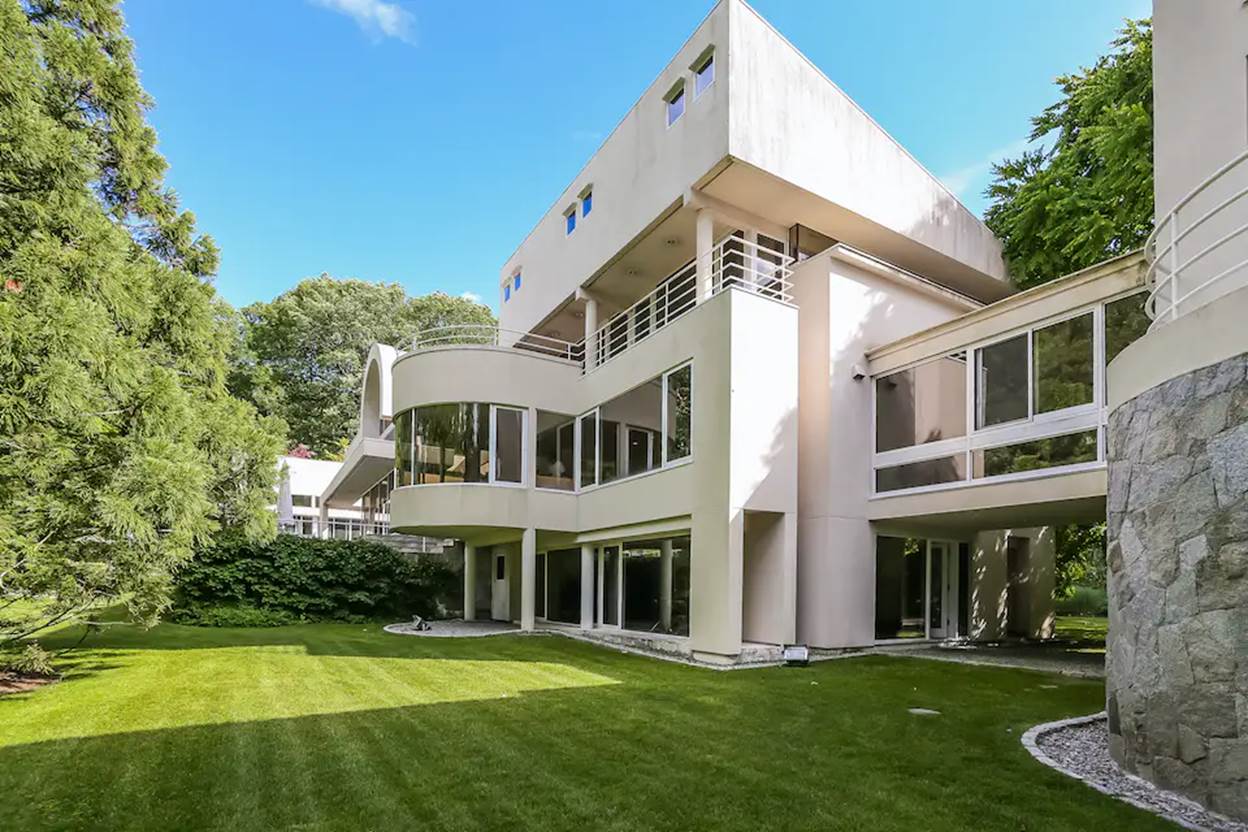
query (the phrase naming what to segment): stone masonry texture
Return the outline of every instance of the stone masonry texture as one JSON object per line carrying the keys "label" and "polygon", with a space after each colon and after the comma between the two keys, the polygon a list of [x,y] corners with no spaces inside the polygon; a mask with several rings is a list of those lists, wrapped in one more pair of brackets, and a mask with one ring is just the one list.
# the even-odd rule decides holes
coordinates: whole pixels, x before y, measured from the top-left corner
{"label": "stone masonry texture", "polygon": [[1117,408],[1110,417],[1108,433],[1108,579],[1110,620],[1106,664],[1111,755],[1124,769],[1196,800],[1223,814],[1248,821],[1248,357],[1247,353],[1167,381]]}

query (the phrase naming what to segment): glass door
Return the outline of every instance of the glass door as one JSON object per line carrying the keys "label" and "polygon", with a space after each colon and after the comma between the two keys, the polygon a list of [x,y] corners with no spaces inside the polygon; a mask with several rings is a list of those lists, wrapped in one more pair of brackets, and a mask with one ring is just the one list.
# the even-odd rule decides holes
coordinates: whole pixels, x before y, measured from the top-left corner
{"label": "glass door", "polygon": [[598,550],[597,565],[597,622],[600,626],[616,628],[620,627],[620,590],[621,584],[620,575],[621,569],[620,546],[616,545],[603,546]]}
{"label": "glass door", "polygon": [[928,541],[929,571],[927,613],[929,638],[952,638],[958,635],[958,582],[959,574],[956,545],[946,541]]}

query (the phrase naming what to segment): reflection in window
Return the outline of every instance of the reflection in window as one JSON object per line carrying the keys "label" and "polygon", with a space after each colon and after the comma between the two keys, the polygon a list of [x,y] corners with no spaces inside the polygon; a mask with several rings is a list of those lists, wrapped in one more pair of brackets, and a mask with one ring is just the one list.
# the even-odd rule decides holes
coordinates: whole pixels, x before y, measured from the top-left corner
{"label": "reflection in window", "polygon": [[495,435],[494,482],[521,483],[523,476],[523,428],[524,412],[517,409],[498,407],[494,409],[495,421]]}
{"label": "reflection in window", "polygon": [[664,380],[666,403],[666,431],[667,437],[666,462],[682,459],[691,454],[691,403],[692,365],[687,365],[665,375]]}
{"label": "reflection in window", "polygon": [[536,487],[573,491],[574,486],[574,419],[570,416],[540,411],[537,415],[538,425],[536,441]]}
{"label": "reflection in window", "polygon": [[966,374],[965,353],[958,353],[876,379],[876,450],[880,452],[964,436],[966,432]]}
{"label": "reflection in window", "polygon": [[1046,413],[1093,402],[1094,395],[1093,316],[1089,313],[1048,326],[1034,331],[1033,353],[1035,389],[1034,413]]}
{"label": "reflection in window", "polygon": [[620,467],[619,463],[621,434],[619,422],[607,419],[600,409],[600,438],[601,448],[600,471],[601,482],[607,483],[619,478],[620,474]]}
{"label": "reflection in window", "polygon": [[683,114],[685,107],[685,97],[683,85],[678,85],[666,96],[666,122],[669,127],[676,122]]}
{"label": "reflection in window", "polygon": [[1008,446],[975,451],[973,464],[976,477],[988,477],[1094,461],[1098,458],[1096,429],[1084,432],[1026,442]]}
{"label": "reflection in window", "polygon": [[694,94],[695,98],[698,96],[713,83],[715,75],[715,66],[714,57],[713,53],[706,56],[704,60],[694,66],[694,72],[695,76],[694,85]]}
{"label": "reflection in window", "polygon": [[981,428],[1027,418],[1029,414],[1028,395],[1028,334],[1022,335],[976,350],[977,406],[977,426]]}
{"label": "reflection in window", "polygon": [[966,463],[965,454],[876,469],[876,492],[878,493],[958,481],[966,479]]}
{"label": "reflection in window", "polygon": [[600,623],[609,626],[619,626],[619,607],[620,603],[619,588],[620,553],[619,546],[607,546],[602,549],[602,568],[601,573],[602,583],[601,610]]}
{"label": "reflection in window", "polygon": [[1106,363],[1110,362],[1128,346],[1147,332],[1150,322],[1144,310],[1144,305],[1148,296],[1148,292],[1140,292],[1106,304],[1104,309],[1105,321],[1105,353]]}
{"label": "reflection in window", "polygon": [[581,570],[580,549],[550,551],[546,556],[547,572],[547,601],[546,616],[548,620],[573,624],[580,624]]}
{"label": "reflection in window", "polygon": [[925,638],[926,551],[924,541],[915,539],[880,536],[876,539],[875,621],[875,639]]}
{"label": "reflection in window", "polygon": [[668,633],[687,636],[689,627],[690,538],[686,537],[629,542],[624,545],[624,574],[624,628],[635,631]]}
{"label": "reflection in window", "polygon": [[402,486],[411,485],[413,481],[412,436],[412,412],[408,410],[399,414],[395,417],[395,466],[397,473],[397,485]]}
{"label": "reflection in window", "polygon": [[[524,411],[482,403],[450,403],[417,407],[396,416],[396,459],[397,481],[398,485],[448,483],[523,482]],[[491,435],[496,439],[498,457],[491,467]]]}

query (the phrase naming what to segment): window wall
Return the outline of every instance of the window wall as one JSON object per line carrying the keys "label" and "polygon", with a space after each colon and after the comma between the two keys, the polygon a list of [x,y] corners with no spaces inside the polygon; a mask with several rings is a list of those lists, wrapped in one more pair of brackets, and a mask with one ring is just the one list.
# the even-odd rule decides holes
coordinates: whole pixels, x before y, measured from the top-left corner
{"label": "window wall", "polygon": [[487,403],[453,403],[423,406],[396,415],[396,466],[398,481],[402,484],[476,483],[518,485],[522,483],[525,464],[525,422],[528,414],[521,409]]}
{"label": "window wall", "polygon": [[1033,475],[1044,470],[1104,462],[1105,370],[1107,363],[1148,328],[1143,308],[1144,293],[1132,293],[969,346],[967,350],[926,360],[874,380],[875,433],[874,486],[875,493],[950,486],[970,479]]}
{"label": "window wall", "polygon": [[536,466],[536,487],[570,491],[575,487],[574,467],[575,463],[575,417],[543,411],[537,411]]}
{"label": "window wall", "polygon": [[689,635],[691,540],[688,535],[609,543],[597,549],[595,559],[596,625],[640,632],[685,636]]}
{"label": "window wall", "polygon": [[880,640],[926,637],[927,557],[925,541],[920,539],[879,536],[876,541],[875,639]]}

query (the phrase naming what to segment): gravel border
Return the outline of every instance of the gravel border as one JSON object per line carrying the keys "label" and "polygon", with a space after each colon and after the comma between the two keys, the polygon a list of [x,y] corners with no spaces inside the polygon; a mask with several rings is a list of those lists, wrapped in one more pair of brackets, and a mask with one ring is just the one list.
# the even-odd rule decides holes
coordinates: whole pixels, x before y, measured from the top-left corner
{"label": "gravel border", "polygon": [[514,625],[497,622],[466,622],[460,619],[429,621],[430,630],[416,630],[411,622],[405,622],[390,624],[383,627],[384,632],[400,635],[435,638],[455,638],[478,637],[513,634],[520,634],[519,628]]}
{"label": "gravel border", "polygon": [[1040,762],[1101,792],[1162,817],[1194,832],[1248,832],[1248,825],[1208,810],[1191,800],[1172,792],[1164,790],[1141,778],[1122,771],[1110,756],[1108,747],[1106,713],[1102,711],[1092,715],[1061,720],[1035,726],[1024,733],[1021,742],[1030,754]]}

